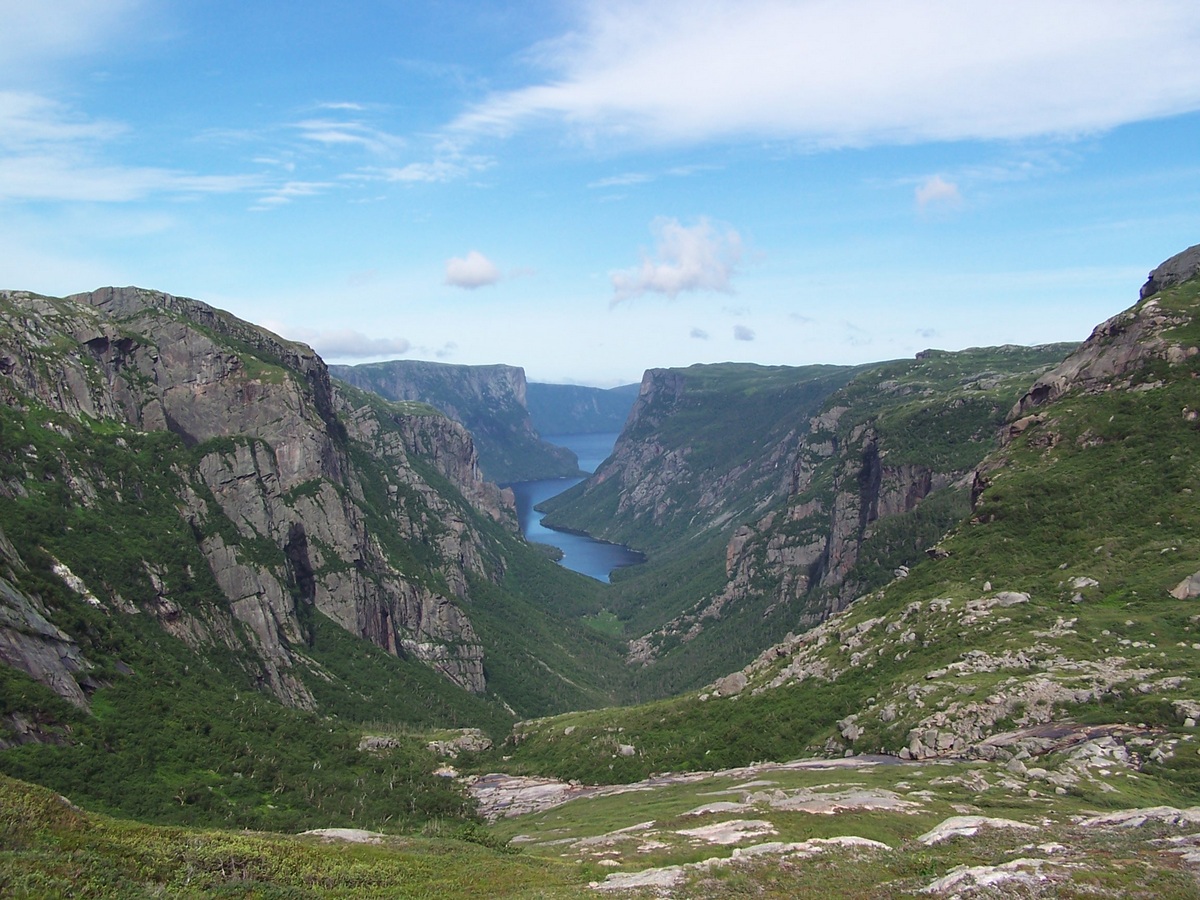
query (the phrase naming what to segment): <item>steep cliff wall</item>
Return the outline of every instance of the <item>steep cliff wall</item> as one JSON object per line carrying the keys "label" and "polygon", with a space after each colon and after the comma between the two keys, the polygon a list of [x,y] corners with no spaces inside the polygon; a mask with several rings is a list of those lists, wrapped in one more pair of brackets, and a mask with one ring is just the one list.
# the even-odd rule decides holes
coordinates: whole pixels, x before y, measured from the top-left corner
{"label": "steep cliff wall", "polygon": [[[58,507],[95,507],[116,523],[134,514],[153,482],[156,502],[168,491],[184,534],[190,534],[221,600],[197,604],[189,586],[198,578],[194,563],[144,556],[134,573],[120,573],[82,552],[63,563],[91,578],[85,586],[113,614],[149,614],[179,638],[196,646],[222,646],[241,655],[264,687],[288,704],[308,708],[316,703],[305,681],[315,673],[303,650],[312,637],[312,609],[393,654],[421,660],[470,692],[485,691],[482,646],[461,603],[470,599],[470,579],[499,580],[505,562],[471,522],[477,512],[515,531],[512,497],[483,481],[470,437],[461,426],[437,415],[406,416],[397,408],[338,393],[315,353],[196,301],[134,288],[109,288],[60,300],[16,292],[0,292],[0,400],[9,411],[2,456],[8,478],[0,485],[0,497],[29,498],[28,483],[54,484]],[[60,642],[62,664],[72,675],[85,667],[49,624],[39,625],[37,599],[7,590],[0,632],[9,645]],[[38,675],[27,652],[24,668],[76,704],[82,699],[58,674]],[[124,472],[98,457],[118,453]],[[64,558],[74,549],[70,536],[63,536]]]}
{"label": "steep cliff wall", "polygon": [[[811,627],[912,564],[967,512],[970,471],[995,444],[1007,410],[1023,388],[1071,348],[1058,345],[1039,348],[993,348],[950,353],[928,350],[916,359],[853,369],[775,369],[735,366],[650,371],[612,457],[589,481],[552,503],[549,521],[627,543],[649,552],[650,562],[619,581],[624,616],[635,631],[629,659],[642,665],[669,665],[671,690],[691,685],[700,673],[714,673],[712,660],[752,653],[789,631]],[[712,556],[719,553],[721,567],[715,576]],[[658,600],[673,595],[673,609]]]}
{"label": "steep cliff wall", "polygon": [[481,468],[488,479],[500,483],[577,475],[578,471],[574,455],[569,451],[542,441],[534,428],[527,405],[527,384],[523,368],[504,365],[468,366],[409,360],[331,367],[334,376],[354,386],[393,401],[415,401],[431,405],[465,426],[472,435],[478,450]]}

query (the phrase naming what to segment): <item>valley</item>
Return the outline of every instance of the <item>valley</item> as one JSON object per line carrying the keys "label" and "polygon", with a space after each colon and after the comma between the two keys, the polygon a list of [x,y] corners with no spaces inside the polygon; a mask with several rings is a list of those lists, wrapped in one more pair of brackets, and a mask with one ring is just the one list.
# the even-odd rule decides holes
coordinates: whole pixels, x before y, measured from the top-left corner
{"label": "valley", "polygon": [[[13,896],[683,896],[1196,896],[1200,815],[1200,613],[1200,255],[1193,247],[1154,269],[1135,303],[1098,326],[1083,344],[973,348],[855,366],[710,365],[648,370],[636,392],[528,385],[520,368],[379,364],[329,369],[312,350],[197,301],[129,287],[60,298],[0,291],[0,891]],[[529,539],[510,482],[580,481],[546,503],[546,524],[629,546],[646,561],[614,571],[611,584],[565,569]],[[611,454],[558,447],[551,427],[574,423],[595,445],[621,421]]]}

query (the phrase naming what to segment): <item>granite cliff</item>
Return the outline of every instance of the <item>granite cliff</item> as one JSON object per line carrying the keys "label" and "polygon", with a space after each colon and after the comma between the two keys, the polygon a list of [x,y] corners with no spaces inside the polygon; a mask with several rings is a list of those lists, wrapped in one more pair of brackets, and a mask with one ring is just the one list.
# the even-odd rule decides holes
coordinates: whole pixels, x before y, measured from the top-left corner
{"label": "granite cliff", "polygon": [[[482,520],[515,531],[511,496],[482,479],[471,438],[460,425],[426,407],[392,407],[351,389],[338,389],[314,352],[197,301],[135,288],[106,289],[59,299],[12,291],[0,293],[0,403],[5,412],[0,496],[15,502],[1,510],[8,533],[53,558],[54,571],[72,591],[115,616],[152,616],[167,632],[194,647],[221,647],[237,656],[264,688],[288,705],[313,708],[312,678],[322,675],[305,654],[315,612],[397,656],[420,660],[468,692],[485,692],[484,649],[467,611],[473,580],[500,581],[506,559],[480,531]],[[21,590],[29,565],[6,539],[0,543],[6,577],[0,585],[0,660],[39,679],[74,704],[84,705],[88,663],[65,631],[50,622],[37,590]],[[95,534],[70,523],[60,535],[20,512],[49,489],[46,517],[67,524],[72,510],[95,510]],[[176,514],[140,549],[124,534],[126,517],[160,511],[164,503]],[[151,556],[156,539],[182,542],[188,550]]]}
{"label": "granite cliff", "polygon": [[1000,347],[958,352],[925,351],[915,359],[860,367],[775,368],[733,365],[647,371],[628,422],[610,458],[587,482],[552,503],[548,522],[581,529],[647,551],[650,563],[625,575],[618,586],[630,635],[630,661],[664,670],[643,677],[677,691],[717,672],[717,661],[752,655],[788,630],[814,626],[861,594],[915,563],[967,509],[971,470],[996,444],[1007,411],[1031,381],[1070,352],[1069,344],[1034,348]]}
{"label": "granite cliff", "polygon": [[489,480],[501,483],[578,475],[577,462],[570,451],[543,441],[535,430],[527,404],[527,384],[523,368],[505,365],[469,366],[410,360],[399,360],[351,366],[336,365],[329,368],[335,378],[393,401],[415,401],[429,404],[466,427],[471,434],[478,449],[481,469]]}

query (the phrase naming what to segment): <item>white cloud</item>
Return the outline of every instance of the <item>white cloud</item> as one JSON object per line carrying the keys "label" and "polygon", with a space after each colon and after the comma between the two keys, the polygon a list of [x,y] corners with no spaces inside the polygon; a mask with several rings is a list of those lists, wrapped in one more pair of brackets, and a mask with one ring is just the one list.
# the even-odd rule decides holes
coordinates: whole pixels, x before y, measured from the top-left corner
{"label": "white cloud", "polygon": [[590,183],[586,186],[590,189],[628,186],[647,183],[653,180],[652,176],[646,173],[631,172],[599,179]]}
{"label": "white cloud", "polygon": [[651,225],[657,239],[654,259],[646,255],[640,267],[610,273],[614,291],[613,304],[650,292],[661,293],[673,298],[682,292],[705,290],[732,292],[730,281],[741,254],[741,237],[732,229],[719,230],[707,219],[701,219],[691,227],[685,226],[675,219],[659,218]]}
{"label": "white cloud", "polygon": [[957,184],[944,179],[939,175],[933,175],[917,186],[915,190],[915,198],[919,208],[925,209],[931,206],[957,206],[962,204],[962,198]]}
{"label": "white cloud", "polygon": [[118,123],[87,118],[58,102],[30,92],[0,91],[0,200],[43,200],[100,202],[131,202],[156,194],[198,195],[246,192],[263,186],[261,177],[250,175],[200,175],[175,169],[111,164],[100,159],[103,146],[126,133],[126,128]]}
{"label": "white cloud", "polygon": [[411,348],[410,342],[402,338],[373,338],[351,329],[336,329],[317,331],[301,328],[294,328],[287,332],[289,338],[306,342],[324,358],[362,358],[406,354]]}
{"label": "white cloud", "polygon": [[754,341],[756,336],[753,330],[746,326],[738,324],[733,327],[733,336],[735,340],[749,342]]}
{"label": "white cloud", "polygon": [[452,123],[459,132],[506,134],[547,120],[565,124],[591,140],[607,137],[626,142],[685,142],[746,137],[790,139],[815,147],[1080,134],[1200,109],[1200,6],[1192,0],[1006,0],[839,0],[711,0],[698,4],[691,0],[584,0],[577,30],[535,49],[534,56],[550,73],[541,83],[491,96]]}
{"label": "white cloud", "polygon": [[465,258],[452,258],[446,261],[445,283],[452,286],[471,289],[493,284],[501,279],[500,271],[495,264],[482,254],[472,249]]}
{"label": "white cloud", "polygon": [[240,193],[259,187],[262,181],[254,176],[205,176],[165,169],[113,166],[60,157],[38,156],[0,158],[0,200],[42,200],[100,202],[132,202],[157,194],[194,195]]}
{"label": "white cloud", "polygon": [[[399,150],[406,145],[404,139],[373,127],[361,121],[354,121],[331,119],[309,119],[295,124],[303,139],[326,146],[356,146],[376,154],[385,155]],[[358,108],[348,104],[342,104],[336,107],[339,111]]]}
{"label": "white cloud", "polygon": [[489,168],[494,164],[491,159],[481,156],[452,157],[448,158],[440,158],[427,162],[410,163],[404,166],[362,170],[362,177],[390,182],[411,183],[441,183],[456,180]]}
{"label": "white cloud", "polygon": [[252,208],[259,211],[273,208],[290,203],[294,198],[311,196],[324,192],[335,185],[328,182],[313,182],[291,181],[278,187],[270,189],[256,203]]}
{"label": "white cloud", "polygon": [[26,0],[0,0],[0,22],[4,23],[3,36],[0,40],[0,73],[9,78],[16,78],[52,68],[58,60],[102,49],[113,36],[127,28],[132,18],[145,4],[140,0],[57,0],[51,3],[31,3]]}

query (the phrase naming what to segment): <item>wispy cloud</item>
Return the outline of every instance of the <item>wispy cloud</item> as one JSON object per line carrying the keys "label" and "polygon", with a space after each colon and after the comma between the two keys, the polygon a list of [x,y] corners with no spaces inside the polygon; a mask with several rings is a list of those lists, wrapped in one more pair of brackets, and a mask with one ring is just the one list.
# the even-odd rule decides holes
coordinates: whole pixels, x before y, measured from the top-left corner
{"label": "wispy cloud", "polygon": [[290,203],[296,198],[313,196],[324,192],[335,186],[332,182],[324,182],[289,181],[280,186],[268,189],[252,208],[259,211],[274,208]]}
{"label": "wispy cloud", "polygon": [[175,169],[109,163],[103,159],[104,147],[128,131],[121,123],[89,118],[62,104],[31,92],[0,91],[0,199],[34,201],[131,202],[158,194],[181,195],[240,193],[262,188],[263,178],[251,174],[198,174]]}
{"label": "wispy cloud", "polygon": [[445,268],[445,283],[452,286],[468,289],[473,289],[494,284],[500,280],[501,276],[499,268],[483,254],[472,249],[465,257],[448,259]]}
{"label": "wispy cloud", "polygon": [[911,0],[902,4],[878,0],[797,3],[780,0],[711,0],[697,6],[692,0],[584,0],[576,30],[538,48],[533,55],[550,73],[541,83],[493,95],[460,116],[451,127],[459,132],[507,134],[548,121],[560,123],[593,139],[608,137],[623,142],[680,143],[748,137],[795,140],[814,147],[1070,135],[1106,130],[1122,124],[1200,109],[1200,68],[1194,64],[1200,39],[1200,7],[1189,0],[1007,0]]}
{"label": "wispy cloud", "polygon": [[691,226],[685,226],[675,219],[661,218],[654,221],[652,229],[656,237],[656,247],[653,256],[645,255],[640,266],[610,273],[614,289],[613,304],[648,293],[661,293],[673,298],[682,292],[706,291],[732,292],[731,279],[741,255],[741,238],[732,228],[719,229],[706,218]]}
{"label": "wispy cloud", "polygon": [[592,181],[587,186],[592,189],[628,186],[647,183],[654,180],[650,174],[639,172],[629,172]]}
{"label": "wispy cloud", "polygon": [[704,340],[708,340],[709,336],[708,332],[698,327],[693,327],[690,332],[690,337],[693,339]]}
{"label": "wispy cloud", "polygon": [[733,331],[733,336],[736,341],[750,342],[755,340],[756,336],[755,332],[751,328],[739,324],[734,326]]}
{"label": "wispy cloud", "polygon": [[[407,143],[403,138],[374,127],[364,121],[330,118],[300,120],[295,126],[303,140],[327,146],[358,146],[376,155],[387,155],[401,150]],[[361,109],[356,104],[340,104],[335,109],[342,110]]]}
{"label": "wispy cloud", "polygon": [[493,164],[489,158],[478,156],[436,158],[428,162],[413,162],[400,167],[365,169],[360,173],[364,176],[390,182],[409,183],[437,183],[454,181],[485,170]]}

